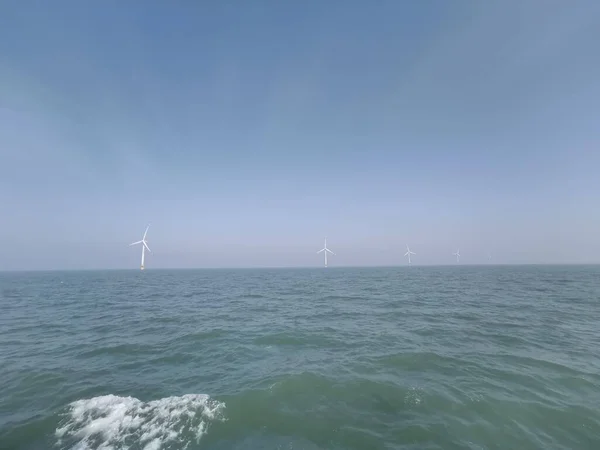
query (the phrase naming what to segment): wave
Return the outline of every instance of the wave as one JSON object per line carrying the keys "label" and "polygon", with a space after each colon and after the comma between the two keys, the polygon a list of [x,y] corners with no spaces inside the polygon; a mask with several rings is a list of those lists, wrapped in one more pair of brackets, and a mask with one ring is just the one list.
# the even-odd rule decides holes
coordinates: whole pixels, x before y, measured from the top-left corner
{"label": "wave", "polygon": [[89,450],[105,450],[130,449],[157,450],[165,448],[185,449],[193,442],[198,443],[213,421],[225,421],[224,412],[225,404],[217,401],[204,394],[188,394],[181,396],[176,396],[145,402],[133,397],[124,397],[113,395],[107,395],[79,400],[71,403],[63,421],[55,431],[59,447],[63,449]]}
{"label": "wave", "polygon": [[321,333],[304,334],[284,332],[277,333],[273,333],[261,336],[254,339],[254,344],[264,346],[271,346],[308,347],[323,349],[342,345],[344,343],[339,340],[331,338]]}

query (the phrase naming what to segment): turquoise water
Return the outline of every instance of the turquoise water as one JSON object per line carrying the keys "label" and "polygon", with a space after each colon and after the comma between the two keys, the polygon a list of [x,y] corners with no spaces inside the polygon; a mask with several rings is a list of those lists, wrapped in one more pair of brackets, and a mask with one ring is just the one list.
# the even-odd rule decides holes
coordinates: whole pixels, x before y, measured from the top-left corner
{"label": "turquoise water", "polygon": [[457,266],[362,269],[343,269],[68,272],[0,274],[0,449],[11,449],[358,449],[600,449],[600,266],[478,267]]}

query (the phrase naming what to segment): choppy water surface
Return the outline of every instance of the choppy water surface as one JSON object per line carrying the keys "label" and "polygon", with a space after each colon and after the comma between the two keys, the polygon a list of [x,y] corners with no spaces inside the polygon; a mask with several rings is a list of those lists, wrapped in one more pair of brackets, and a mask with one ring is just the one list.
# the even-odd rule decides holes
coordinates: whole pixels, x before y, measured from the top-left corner
{"label": "choppy water surface", "polygon": [[252,270],[70,272],[0,274],[0,449],[11,449],[371,449],[600,449],[600,267],[460,267],[442,268],[414,267],[384,269]]}

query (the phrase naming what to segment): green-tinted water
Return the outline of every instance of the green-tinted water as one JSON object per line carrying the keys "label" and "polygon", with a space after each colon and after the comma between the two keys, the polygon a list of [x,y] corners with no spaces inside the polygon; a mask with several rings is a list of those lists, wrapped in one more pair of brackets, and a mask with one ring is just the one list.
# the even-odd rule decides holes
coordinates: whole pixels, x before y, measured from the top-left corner
{"label": "green-tinted water", "polygon": [[0,274],[0,448],[7,449],[338,449],[600,449],[600,267],[459,267],[440,268],[199,271],[176,271]]}

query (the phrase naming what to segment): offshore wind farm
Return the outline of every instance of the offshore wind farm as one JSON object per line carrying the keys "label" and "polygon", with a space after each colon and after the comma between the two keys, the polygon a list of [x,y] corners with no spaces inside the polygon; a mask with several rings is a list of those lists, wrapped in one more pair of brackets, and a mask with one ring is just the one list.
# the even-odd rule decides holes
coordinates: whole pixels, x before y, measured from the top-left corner
{"label": "offshore wind farm", "polygon": [[[146,238],[150,225],[148,225],[145,230],[141,240],[129,244],[129,246],[141,245],[141,255],[140,270],[146,270],[145,257],[145,251],[151,252]],[[330,266],[330,260],[328,259],[328,255],[336,255],[328,246],[326,237],[322,248],[315,253],[319,254],[323,254],[323,267],[326,268]],[[407,258],[407,265],[413,265],[412,257],[417,253],[411,250],[408,244],[406,246],[406,251],[403,256]],[[460,249],[456,251],[451,254],[455,257],[456,264],[460,263]],[[488,252],[486,257],[488,264],[491,260],[491,253]],[[354,267],[360,267],[362,264],[355,264]],[[402,265],[399,261],[398,263],[392,265]],[[482,260],[479,264],[483,264]]]}
{"label": "offshore wind farm", "polygon": [[285,2],[237,1],[128,2],[22,1],[0,3],[0,450],[560,450],[600,450],[600,176],[600,56],[600,2],[404,1]]}

